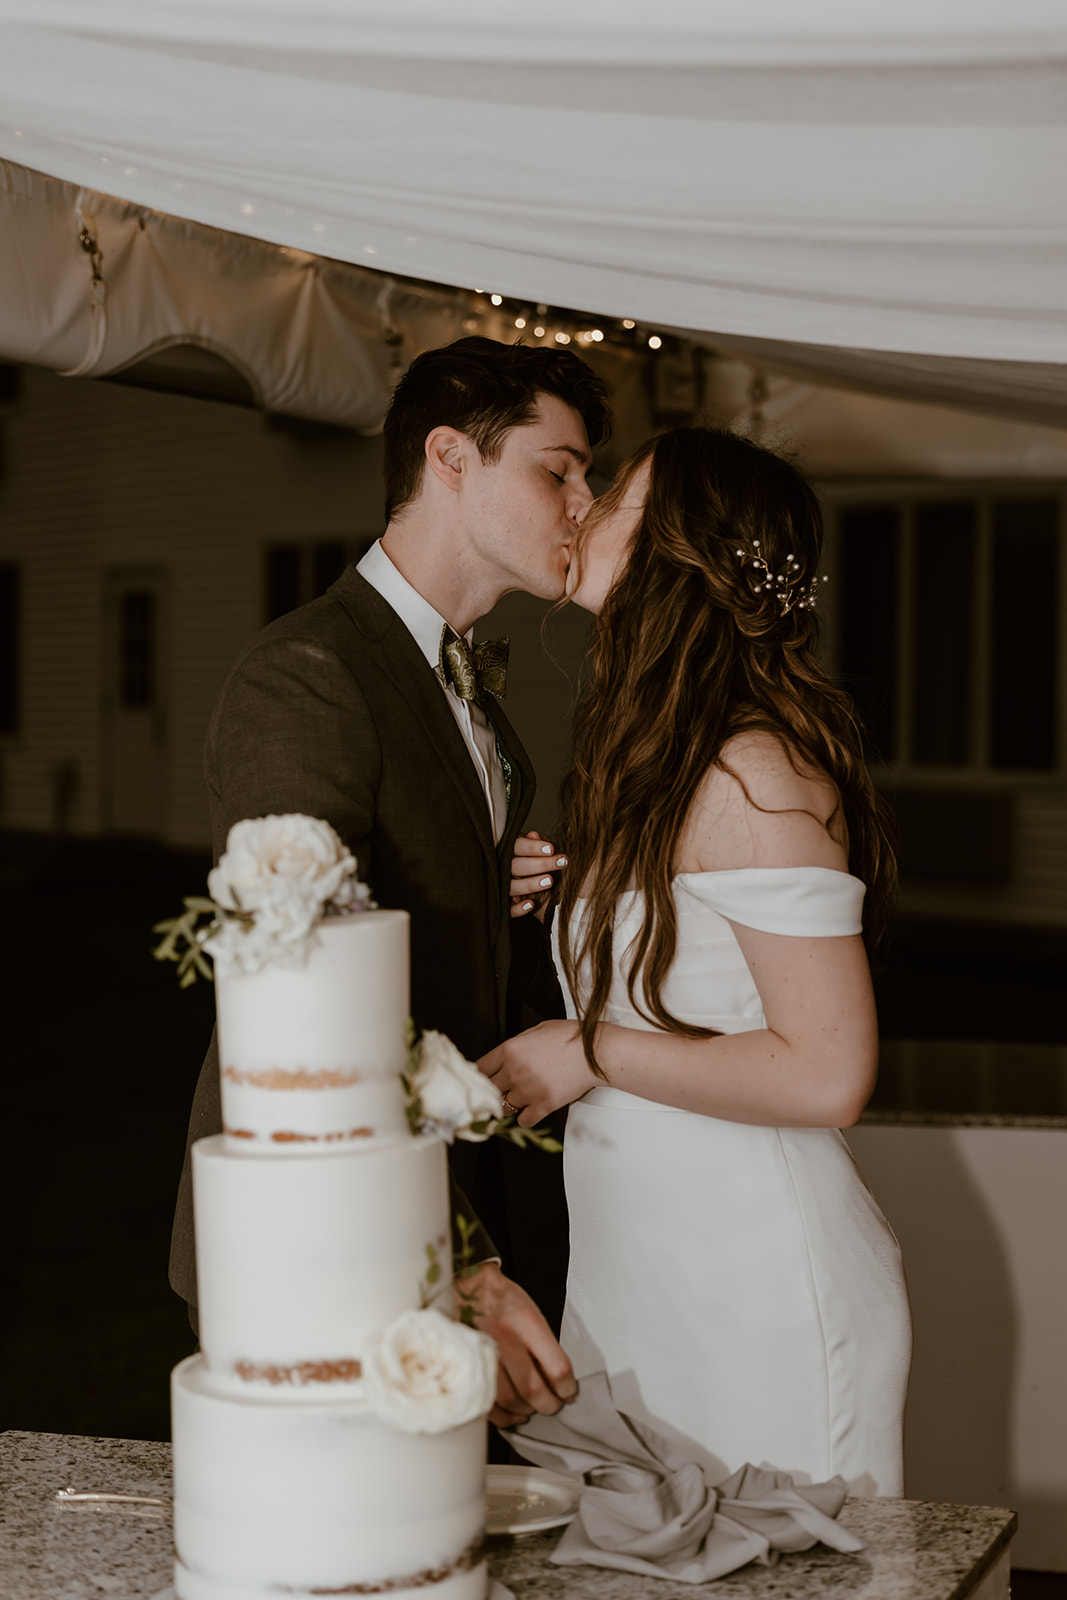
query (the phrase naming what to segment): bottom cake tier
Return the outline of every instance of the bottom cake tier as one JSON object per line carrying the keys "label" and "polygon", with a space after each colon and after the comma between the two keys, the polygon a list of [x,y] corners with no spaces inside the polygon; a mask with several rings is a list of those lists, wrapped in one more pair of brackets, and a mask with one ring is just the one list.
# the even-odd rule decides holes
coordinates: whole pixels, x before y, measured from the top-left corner
{"label": "bottom cake tier", "polygon": [[440,1600],[482,1600],[488,1588],[484,1559],[486,1422],[482,1419],[439,1433],[407,1434],[384,1424],[360,1402],[248,1400],[215,1390],[199,1356],[181,1362],[172,1375],[174,1472],[175,1590],[178,1600],[322,1600],[323,1596],[385,1595]]}

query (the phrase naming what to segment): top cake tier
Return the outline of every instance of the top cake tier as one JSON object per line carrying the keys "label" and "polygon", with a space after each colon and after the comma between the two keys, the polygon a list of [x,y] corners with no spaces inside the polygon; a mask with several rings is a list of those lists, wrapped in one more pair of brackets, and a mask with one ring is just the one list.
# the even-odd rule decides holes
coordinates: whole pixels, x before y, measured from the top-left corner
{"label": "top cake tier", "polygon": [[226,1136],[246,1150],[351,1148],[353,1142],[394,1136],[407,1130],[401,1074],[407,1063],[406,1029],[409,1012],[409,916],[403,911],[375,910],[329,919],[318,925],[306,966],[289,968],[272,961],[255,974],[234,971],[216,976],[223,1124]]}

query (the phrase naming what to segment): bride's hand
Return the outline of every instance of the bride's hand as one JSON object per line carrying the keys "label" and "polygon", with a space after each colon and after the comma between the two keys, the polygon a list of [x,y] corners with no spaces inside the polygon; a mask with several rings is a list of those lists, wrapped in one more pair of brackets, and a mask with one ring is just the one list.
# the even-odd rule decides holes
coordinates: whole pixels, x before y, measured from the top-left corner
{"label": "bride's hand", "polygon": [[566,855],[557,855],[555,846],[533,830],[515,840],[511,872],[510,892],[512,917],[521,917],[533,913],[543,921],[550,899],[555,873],[567,865]]}
{"label": "bride's hand", "polygon": [[509,1106],[517,1111],[519,1124],[524,1127],[534,1126],[554,1111],[575,1101],[600,1082],[586,1062],[577,1025],[571,1020],[550,1020],[542,1023],[504,1042],[477,1061],[478,1068],[494,1082],[504,1098],[506,1113]]}

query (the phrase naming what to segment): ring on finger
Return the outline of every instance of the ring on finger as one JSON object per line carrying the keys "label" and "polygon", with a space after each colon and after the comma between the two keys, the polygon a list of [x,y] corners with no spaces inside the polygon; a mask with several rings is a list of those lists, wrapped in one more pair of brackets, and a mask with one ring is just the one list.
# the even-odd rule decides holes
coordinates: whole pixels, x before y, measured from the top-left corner
{"label": "ring on finger", "polygon": [[513,1104],[505,1094],[502,1098],[502,1108],[506,1115],[518,1115],[521,1109]]}

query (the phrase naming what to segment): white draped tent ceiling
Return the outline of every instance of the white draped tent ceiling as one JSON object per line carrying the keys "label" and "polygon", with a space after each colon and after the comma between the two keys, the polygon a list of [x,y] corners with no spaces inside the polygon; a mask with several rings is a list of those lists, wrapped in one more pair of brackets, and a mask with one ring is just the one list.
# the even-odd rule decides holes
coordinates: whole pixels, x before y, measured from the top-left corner
{"label": "white draped tent ceiling", "polygon": [[475,287],[520,304],[567,307],[687,338],[820,379],[1067,426],[1067,4],[1061,0],[711,0],[377,0],[0,0],[0,357],[101,377],[180,345],[226,358],[256,401],[278,411],[375,428],[399,360],[458,335]]}

